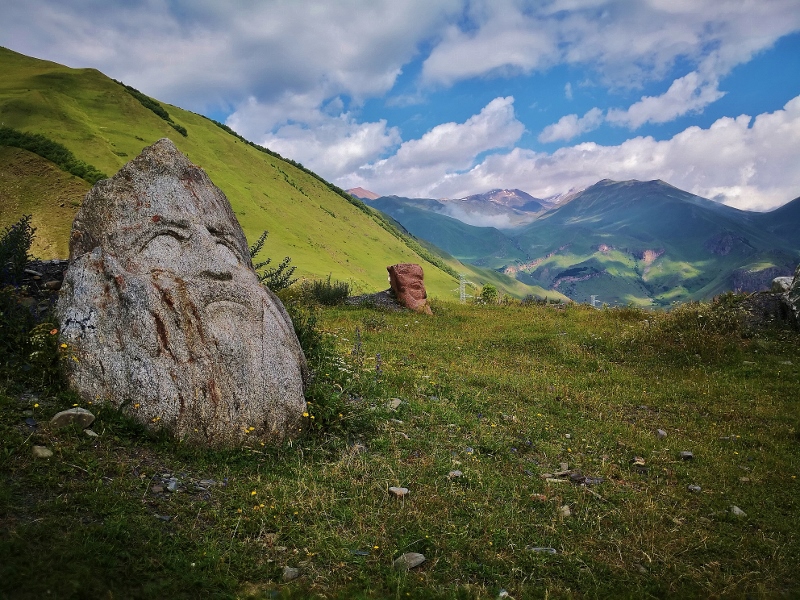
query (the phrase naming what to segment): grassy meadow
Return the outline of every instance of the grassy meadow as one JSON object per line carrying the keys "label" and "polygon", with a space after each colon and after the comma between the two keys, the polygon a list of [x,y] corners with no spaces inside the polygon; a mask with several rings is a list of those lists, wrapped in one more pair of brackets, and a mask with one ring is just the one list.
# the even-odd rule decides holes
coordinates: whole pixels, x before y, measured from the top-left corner
{"label": "grassy meadow", "polygon": [[[596,310],[581,305],[482,305],[433,302],[434,316],[383,312],[369,307],[291,308],[313,346],[308,431],[299,439],[278,449],[254,445],[227,452],[198,450],[145,430],[114,411],[94,406],[96,439],[78,430],[52,430],[47,420],[78,401],[56,384],[41,385],[35,373],[4,379],[0,401],[0,598],[532,598],[795,597],[800,595],[800,529],[797,524],[800,465],[800,335],[784,328],[747,330],[733,298],[712,304],[691,304],[663,314],[631,308]],[[391,562],[404,552],[421,552],[428,560],[408,572],[395,570]],[[33,444],[54,450],[50,459],[32,458]],[[409,488],[404,498],[389,497],[390,485]],[[298,579],[282,581],[286,566],[301,570]],[[591,486],[572,482],[565,471],[587,477]],[[175,493],[164,489],[171,477],[178,482]]]}

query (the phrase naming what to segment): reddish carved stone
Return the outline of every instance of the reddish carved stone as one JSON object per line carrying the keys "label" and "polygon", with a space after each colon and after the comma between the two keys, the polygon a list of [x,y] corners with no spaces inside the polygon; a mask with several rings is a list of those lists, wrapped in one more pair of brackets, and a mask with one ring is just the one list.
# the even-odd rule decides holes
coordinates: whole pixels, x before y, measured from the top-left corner
{"label": "reddish carved stone", "polygon": [[391,287],[400,303],[409,308],[415,311],[427,314],[433,314],[427,300],[427,295],[423,280],[423,270],[419,265],[410,263],[403,263],[387,267],[389,274]]}

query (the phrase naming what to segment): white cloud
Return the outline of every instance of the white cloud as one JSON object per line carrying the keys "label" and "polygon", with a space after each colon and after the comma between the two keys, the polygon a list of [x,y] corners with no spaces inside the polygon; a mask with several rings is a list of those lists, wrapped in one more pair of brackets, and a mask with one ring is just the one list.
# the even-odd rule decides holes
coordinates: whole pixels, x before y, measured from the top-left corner
{"label": "white cloud", "polygon": [[646,96],[632,105],[626,110],[614,109],[609,110],[606,118],[608,122],[619,125],[623,125],[635,129],[646,123],[663,123],[692,112],[699,112],[709,104],[724,96],[724,92],[718,91],[718,85],[716,81],[708,82],[704,81],[698,72],[694,71],[685,76],[675,80],[664,94],[657,96]]}
{"label": "white cloud", "polygon": [[349,174],[344,174],[336,181],[344,187],[355,187],[369,180],[376,189],[389,190],[401,190],[415,189],[416,195],[425,196],[428,189],[438,184],[441,178],[470,168],[479,155],[489,150],[511,147],[524,132],[524,125],[515,118],[512,97],[494,99],[479,112],[462,123],[447,123],[436,126],[418,139],[404,142],[391,157],[364,166]]}
{"label": "white cloud", "polygon": [[584,116],[579,118],[577,114],[572,114],[564,116],[557,123],[546,126],[538,138],[540,142],[547,143],[562,140],[568,141],[586,132],[596,129],[603,121],[603,111],[596,107],[589,110]]}
{"label": "white cloud", "polygon": [[573,98],[573,93],[572,86],[570,82],[565,83],[565,96],[567,100],[572,100]]}
{"label": "white cloud", "polygon": [[643,180],[662,179],[673,185],[699,195],[716,199],[741,209],[764,210],[776,207],[800,195],[800,171],[795,167],[800,152],[800,95],[776,112],[760,114],[754,119],[745,115],[735,118],[720,118],[708,128],[690,127],[667,140],[657,141],[650,137],[636,137],[616,146],[602,146],[589,142],[559,149],[551,154],[516,148],[504,154],[492,154],[466,172],[457,172],[444,165],[417,180],[415,168],[376,169],[370,177],[367,169],[360,169],[360,184],[366,187],[387,181],[392,184],[381,188],[384,192],[410,196],[445,197],[462,197],[480,190],[499,188],[519,188],[537,197],[547,197],[573,187],[587,186],[605,178],[618,180],[637,179]]}
{"label": "white cloud", "polygon": [[450,25],[424,63],[423,76],[428,83],[449,85],[459,80],[493,74],[528,73],[562,63],[588,66],[614,85],[639,86],[643,81],[661,78],[679,59],[698,66],[706,80],[724,75],[734,66],[747,61],[757,52],[770,47],[776,40],[800,27],[800,15],[796,0],[767,0],[756,2],[742,2],[738,0],[695,0],[683,2],[672,0],[608,0],[536,2],[505,0],[472,0],[462,26]]}

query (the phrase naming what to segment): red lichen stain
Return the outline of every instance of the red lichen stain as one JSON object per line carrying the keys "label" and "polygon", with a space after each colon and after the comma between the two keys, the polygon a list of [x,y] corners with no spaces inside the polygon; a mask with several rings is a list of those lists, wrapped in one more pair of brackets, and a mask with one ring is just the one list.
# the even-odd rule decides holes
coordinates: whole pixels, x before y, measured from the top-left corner
{"label": "red lichen stain", "polygon": [[117,275],[114,277],[115,283],[116,281],[117,286],[121,288],[124,284],[124,279],[121,275]]}
{"label": "red lichen stain", "polygon": [[210,398],[215,407],[219,403],[220,399],[220,395],[215,382],[212,378],[208,382],[208,387],[210,394]]}
{"label": "red lichen stain", "polygon": [[161,220],[161,216],[159,215],[154,215],[150,218],[153,223],[157,223]]}

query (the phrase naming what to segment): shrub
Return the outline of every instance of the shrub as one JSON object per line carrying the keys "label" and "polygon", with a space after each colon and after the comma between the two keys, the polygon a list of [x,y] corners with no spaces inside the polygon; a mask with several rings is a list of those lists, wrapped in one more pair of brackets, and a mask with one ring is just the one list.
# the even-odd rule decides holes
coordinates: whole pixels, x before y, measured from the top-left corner
{"label": "shrub", "polygon": [[36,229],[30,225],[31,215],[25,215],[13,225],[6,227],[0,239],[0,285],[20,285],[25,267],[32,258],[29,253]]}
{"label": "shrub", "polygon": [[[297,281],[297,278],[291,279],[296,267],[288,265],[292,260],[287,256],[275,268],[265,268],[270,264],[272,259],[268,258],[264,261],[258,262],[254,262],[253,266],[257,273],[260,282],[265,285],[273,292],[277,292],[287,288]],[[249,250],[251,259],[254,259],[261,251],[269,233],[265,230]]]}
{"label": "shrub", "polygon": [[350,295],[350,284],[346,282],[336,280],[332,281],[330,273],[326,280],[303,281],[302,289],[305,296],[309,299],[326,306],[333,306],[341,303]]}
{"label": "shrub", "polygon": [[481,299],[486,303],[497,303],[499,295],[497,288],[491,284],[487,284],[483,286],[480,295]]}

